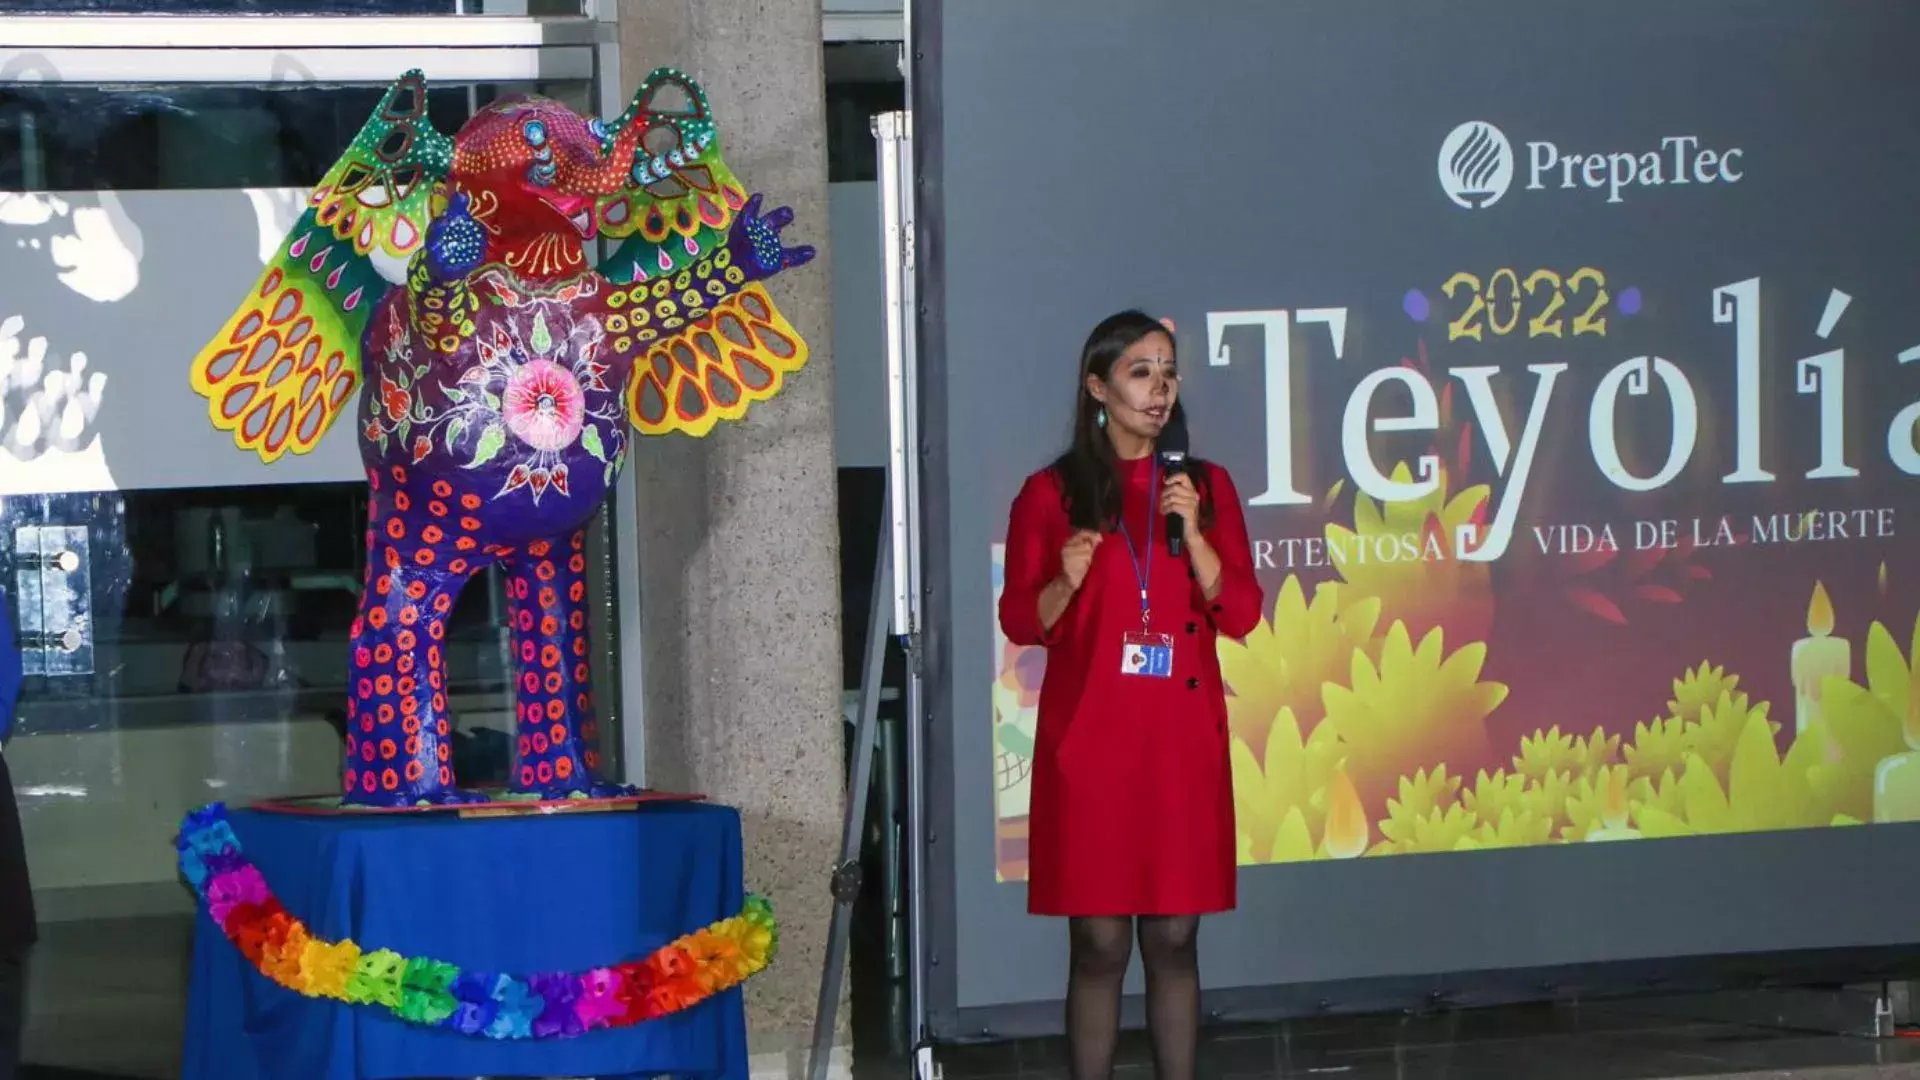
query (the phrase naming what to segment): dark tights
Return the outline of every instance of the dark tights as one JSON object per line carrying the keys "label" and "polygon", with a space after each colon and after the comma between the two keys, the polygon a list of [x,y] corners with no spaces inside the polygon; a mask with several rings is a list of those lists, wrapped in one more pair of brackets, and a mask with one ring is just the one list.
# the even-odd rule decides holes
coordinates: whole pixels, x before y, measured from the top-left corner
{"label": "dark tights", "polygon": [[[1069,920],[1071,966],[1066,1009],[1072,1080],[1107,1080],[1111,1075],[1118,1036],[1122,983],[1130,958],[1136,920],[1125,917],[1088,917]],[[1200,1014],[1196,940],[1197,916],[1142,916],[1137,921],[1137,933],[1146,974],[1148,1019],[1158,1080],[1191,1080],[1195,1075]]]}

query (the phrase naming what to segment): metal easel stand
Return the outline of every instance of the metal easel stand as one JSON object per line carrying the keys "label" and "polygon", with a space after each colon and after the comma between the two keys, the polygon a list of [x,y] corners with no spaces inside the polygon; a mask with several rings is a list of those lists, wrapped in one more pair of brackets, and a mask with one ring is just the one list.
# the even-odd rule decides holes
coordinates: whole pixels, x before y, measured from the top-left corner
{"label": "metal easel stand", "polygon": [[937,1080],[937,1069],[927,1023],[924,879],[926,852],[924,807],[926,711],[922,685],[919,463],[916,324],[917,318],[912,123],[909,111],[877,116],[872,124],[880,159],[880,214],[882,218],[889,427],[888,485],[882,516],[886,526],[876,563],[841,857],[832,876],[835,910],[822,977],[809,1072],[810,1080],[826,1080],[849,941],[852,906],[862,886],[859,856],[869,793],[888,627],[899,637],[907,667],[904,708],[906,891],[904,896],[908,985],[908,1034],[915,1080]]}
{"label": "metal easel stand", "polygon": [[883,536],[876,562],[866,634],[857,719],[840,857],[832,873],[831,890],[835,903],[822,974],[808,1071],[811,1080],[826,1080],[835,1039],[839,1005],[850,940],[853,908],[863,886],[863,872],[860,860],[876,739],[889,620],[893,552]]}

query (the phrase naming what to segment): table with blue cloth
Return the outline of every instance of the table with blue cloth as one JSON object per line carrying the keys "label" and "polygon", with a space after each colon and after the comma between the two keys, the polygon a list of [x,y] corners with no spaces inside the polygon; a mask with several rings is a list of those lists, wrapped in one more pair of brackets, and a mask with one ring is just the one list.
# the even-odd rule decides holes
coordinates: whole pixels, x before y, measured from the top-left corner
{"label": "table with blue cloth", "polygon": [[[637,960],[679,937],[740,912],[743,902],[740,819],[733,809],[701,803],[661,803],[625,811],[466,819],[447,814],[304,816],[234,810],[231,827],[274,893],[318,937],[452,963],[463,969],[517,973],[572,972]],[[224,936],[202,908],[196,925],[183,1071],[184,1080],[423,1080],[458,1077],[594,1077],[606,1080],[662,1074],[746,1080],[746,1020],[738,987],[675,1014],[571,1039],[500,1040],[408,1024],[386,1010],[304,997],[268,981]]]}

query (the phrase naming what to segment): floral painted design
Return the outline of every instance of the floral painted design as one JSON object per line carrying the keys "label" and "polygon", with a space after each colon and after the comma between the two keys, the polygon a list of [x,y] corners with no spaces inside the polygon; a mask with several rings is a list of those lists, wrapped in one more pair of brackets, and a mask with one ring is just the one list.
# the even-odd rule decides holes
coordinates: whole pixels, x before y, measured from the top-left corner
{"label": "floral painted design", "polygon": [[364,434],[386,454],[391,439],[408,448],[414,464],[426,460],[439,446],[470,470],[511,463],[494,500],[525,488],[536,506],[550,495],[571,496],[573,471],[584,461],[601,469],[603,482],[610,484],[627,451],[623,403],[608,379],[613,360],[605,356],[606,332],[599,315],[575,311],[579,296],[539,296],[490,281],[481,295],[506,317],[487,320],[474,337],[476,361],[451,380],[434,381],[429,362],[415,362],[415,339],[397,305],[391,308],[387,353],[381,368],[379,405]]}
{"label": "floral painted design", "polygon": [[536,359],[524,365],[510,377],[504,396],[504,415],[507,426],[513,434],[539,451],[556,452],[571,446],[579,436],[584,423],[585,399],[578,381],[570,371],[547,359]]}

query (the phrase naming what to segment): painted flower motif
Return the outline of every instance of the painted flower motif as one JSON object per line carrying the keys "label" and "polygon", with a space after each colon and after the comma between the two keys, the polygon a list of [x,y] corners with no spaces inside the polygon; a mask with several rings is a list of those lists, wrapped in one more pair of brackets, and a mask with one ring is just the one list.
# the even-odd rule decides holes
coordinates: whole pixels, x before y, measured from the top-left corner
{"label": "painted flower motif", "polygon": [[566,448],[579,438],[584,422],[585,408],[584,393],[572,373],[553,361],[537,359],[524,364],[510,379],[503,400],[503,411],[508,428],[520,439],[540,451],[555,452]]}
{"label": "painted flower motif", "polygon": [[408,388],[383,375],[382,378],[381,399],[388,421],[397,422],[406,417],[411,410],[412,398]]}

